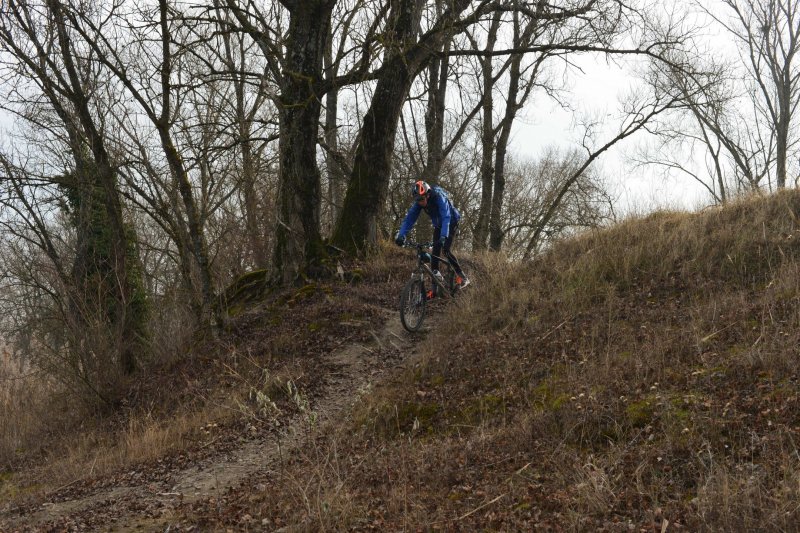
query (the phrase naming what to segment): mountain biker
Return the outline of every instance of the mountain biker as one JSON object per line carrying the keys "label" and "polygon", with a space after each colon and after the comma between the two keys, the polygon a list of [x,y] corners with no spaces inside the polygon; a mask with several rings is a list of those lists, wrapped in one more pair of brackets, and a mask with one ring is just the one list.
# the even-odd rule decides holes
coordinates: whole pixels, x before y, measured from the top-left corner
{"label": "mountain biker", "polygon": [[430,216],[434,231],[431,267],[437,277],[441,279],[441,275],[438,270],[440,260],[439,256],[443,247],[445,255],[456,273],[456,282],[461,289],[469,285],[470,281],[463,272],[456,258],[451,251],[451,246],[456,235],[461,215],[449,200],[448,193],[440,187],[430,185],[424,181],[420,180],[414,183],[412,191],[414,202],[408,211],[394,241],[399,247],[405,243],[406,235],[413,227],[422,209]]}

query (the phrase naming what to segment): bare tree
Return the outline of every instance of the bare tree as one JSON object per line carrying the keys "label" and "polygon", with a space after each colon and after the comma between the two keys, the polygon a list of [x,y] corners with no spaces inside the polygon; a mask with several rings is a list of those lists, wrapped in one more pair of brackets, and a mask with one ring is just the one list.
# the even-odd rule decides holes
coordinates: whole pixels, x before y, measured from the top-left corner
{"label": "bare tree", "polygon": [[[181,257],[181,267],[187,286],[195,287],[197,278],[199,286],[194,290],[197,316],[202,325],[210,322],[215,293],[202,215],[195,197],[192,180],[176,138],[174,128],[179,104],[185,87],[176,84],[176,55],[173,47],[172,22],[167,0],[159,0],[156,12],[158,19],[156,24],[138,24],[137,19],[149,20],[150,14],[136,11],[123,12],[121,6],[111,5],[101,19],[114,23],[113,31],[100,27],[93,17],[73,7],[61,10],[83,41],[92,51],[96,61],[108,69],[132,98],[155,132],[178,197],[170,200],[173,218],[173,232]],[[131,62],[131,51],[139,55],[139,62]]]}
{"label": "bare tree", "polygon": [[[408,80],[434,57],[449,37],[496,13],[519,13],[540,24],[547,23],[561,28],[556,34],[567,35],[567,39],[555,39],[492,50],[469,49],[449,51],[449,57],[468,55],[494,57],[533,53],[570,53],[596,51],[611,54],[632,54],[661,57],[663,50],[681,40],[683,36],[668,34],[668,39],[654,38],[645,30],[640,42],[627,46],[623,42],[628,30],[638,22],[645,24],[645,16],[621,2],[589,0],[565,7],[539,3],[539,9],[523,2],[495,3],[483,2],[469,10],[466,5],[456,1],[415,43],[406,45],[398,63],[396,57],[388,54],[381,69],[371,108],[366,115],[354,164],[343,215],[332,238],[338,246],[348,249],[364,249],[376,238],[375,212],[383,206],[390,169],[387,162],[393,145],[399,113],[398,100],[408,94]],[[502,197],[501,193],[495,202],[495,213],[502,212]],[[502,242],[502,235],[496,231],[494,242]],[[510,108],[516,113],[517,100]]]}
{"label": "bare tree", "polygon": [[[708,54],[699,53],[681,61],[687,67],[679,69],[672,65],[656,62],[647,78],[647,82],[653,91],[672,95],[680,100],[679,104],[654,122],[649,129],[659,139],[653,148],[643,150],[634,159],[638,164],[654,166],[669,174],[678,173],[691,177],[705,188],[716,203],[724,203],[738,190],[758,190],[767,180],[768,174],[774,163],[775,141],[772,128],[767,128],[766,133],[746,104],[754,105],[750,94],[742,94],[737,78],[731,74],[733,67],[728,62],[705,58]],[[698,168],[700,161],[705,167]]]}
{"label": "bare tree", "polygon": [[[233,103],[228,99],[222,99],[221,104],[230,103],[232,108],[233,141],[240,154],[241,184],[247,233],[254,264],[258,267],[265,268],[269,263],[267,240],[268,229],[263,224],[265,195],[259,191],[259,175],[261,171],[264,148],[272,138],[258,139],[256,120],[270,102],[270,93],[275,90],[270,77],[264,71],[253,83],[251,73],[256,65],[252,60],[255,44],[247,42],[245,36],[227,30],[232,22],[228,20],[230,13],[222,7],[221,0],[215,0],[216,13],[218,18],[227,22],[220,32],[220,38],[223,44],[221,57],[225,70],[223,75],[229,79],[233,89]],[[256,85],[252,90],[248,90],[251,84]]]}
{"label": "bare tree", "polygon": [[787,177],[787,163],[790,151],[795,143],[793,135],[795,113],[800,102],[800,69],[795,58],[800,48],[800,3],[796,0],[721,0],[732,16],[726,20],[703,4],[697,4],[724,27],[735,39],[739,47],[742,61],[754,86],[754,102],[762,119],[767,121],[775,136],[776,187],[785,188]]}
{"label": "bare tree", "polygon": [[391,11],[386,35],[392,37],[384,42],[387,47],[370,107],[365,116],[358,143],[342,215],[337,224],[332,240],[339,247],[349,250],[364,250],[377,241],[377,218],[384,206],[391,172],[390,163],[402,107],[416,77],[442,49],[456,31],[469,26],[486,14],[489,2],[482,2],[464,15],[471,2],[459,0],[450,3],[450,7],[431,23],[429,29],[421,35],[419,30],[422,18],[422,3],[418,0],[399,0],[391,2]]}
{"label": "bare tree", "polygon": [[[324,78],[331,88],[325,95],[325,117],[323,127],[323,141],[319,142],[325,150],[325,159],[327,190],[327,234],[331,232],[341,212],[346,184],[352,157],[341,151],[344,146],[340,147],[339,118],[340,88],[334,82],[340,74],[348,57],[349,47],[355,43],[353,35],[359,32],[359,25],[363,24],[370,18],[364,15],[368,4],[363,0],[356,0],[352,2],[339,2],[334,14],[334,21],[331,25],[324,58]],[[367,28],[367,37],[371,31]]]}
{"label": "bare tree", "polygon": [[[22,89],[14,93],[20,99],[7,101],[6,107],[31,124],[48,128],[59,137],[72,160],[61,168],[61,174],[32,179],[26,178],[27,171],[4,156],[3,166],[9,185],[4,201],[24,222],[37,245],[55,266],[62,295],[52,294],[53,305],[61,307],[63,320],[72,333],[71,349],[78,352],[85,351],[95,324],[107,329],[108,348],[124,372],[133,372],[137,364],[137,356],[146,352],[144,305],[134,232],[125,222],[116,166],[108,150],[97,108],[104,104],[97,99],[97,87],[104,82],[98,72],[82,62],[86,49],[75,45],[58,0],[49,0],[43,4],[32,2],[10,2],[0,25],[0,45],[11,60],[4,65],[5,79],[13,88],[30,81],[40,92],[41,100]],[[51,228],[36,204],[38,195],[26,196],[36,188],[60,186],[64,206],[70,213],[69,221],[76,232],[76,246],[71,256],[72,266],[68,272],[64,263],[70,259],[66,251],[55,246]],[[46,118],[51,112],[56,120]],[[84,364],[83,369],[96,366]]]}
{"label": "bare tree", "polygon": [[275,245],[272,264],[272,283],[291,283],[305,276],[315,276],[321,273],[326,254],[320,231],[321,177],[316,157],[317,135],[321,113],[320,86],[323,80],[323,62],[335,0],[282,0],[281,4],[288,13],[288,28],[285,37],[252,2],[243,7],[235,0],[227,0],[227,5],[243,28],[259,45],[280,88],[277,104],[280,118],[280,185],[278,193],[278,220],[275,232]]}
{"label": "bare tree", "polygon": [[[480,170],[481,174],[481,201],[473,236],[473,249],[482,250],[486,248],[492,204],[494,175],[493,159],[496,135],[494,124],[494,108],[495,100],[493,96],[495,81],[493,77],[494,59],[491,54],[494,50],[497,43],[501,17],[497,16],[493,20],[487,33],[485,50],[487,53],[481,60],[483,98],[482,99],[482,112],[481,141],[482,153]],[[472,43],[477,50],[477,41]]]}
{"label": "bare tree", "polygon": [[[508,70],[506,93],[504,97],[505,109],[500,120],[494,125],[496,78],[493,73],[494,63],[492,55],[497,41],[500,17],[496,17],[490,26],[487,39],[486,54],[482,59],[483,116],[481,142],[483,156],[481,166],[481,202],[473,240],[473,249],[486,249],[486,238],[490,236],[490,248],[495,251],[501,248],[503,237],[500,220],[504,198],[506,156],[512,127],[518,113],[531,93],[542,65],[550,53],[533,54],[534,60],[523,67],[524,53],[511,53],[501,70]],[[540,3],[537,9],[538,17],[528,19],[523,29],[519,11],[511,12],[512,35],[511,48],[522,49],[537,41],[541,34],[544,6]]]}
{"label": "bare tree", "polygon": [[546,207],[536,218],[531,226],[532,232],[523,255],[524,260],[530,258],[534,251],[541,245],[551,223],[557,215],[565,198],[591,165],[613,146],[647,127],[655,117],[674,107],[680,100],[676,97],[659,93],[648,98],[645,94],[634,94],[628,99],[619,126],[607,141],[598,143],[594,138],[598,124],[594,123],[585,124],[582,144],[584,156],[579,165],[575,165],[567,176],[560,181]]}
{"label": "bare tree", "polygon": [[[441,56],[436,56],[432,58],[427,70],[427,107],[425,117],[425,125],[427,156],[422,178],[428,181],[437,181],[445,156],[444,135],[446,104],[448,90],[450,58],[448,54],[452,44],[452,38],[445,38]],[[441,0],[435,2],[436,17],[441,18],[446,4]]]}
{"label": "bare tree", "polygon": [[[507,164],[507,184],[501,224],[505,238],[504,248],[510,257],[523,257],[528,250],[538,227],[537,222],[551,205],[566,181],[572,177],[583,162],[583,155],[577,150],[562,151],[549,147],[537,160],[518,161],[509,156]],[[582,173],[568,189],[546,227],[540,233],[534,246],[528,254],[539,250],[556,239],[567,236],[579,229],[598,227],[614,217],[613,201],[597,171],[591,167]]]}

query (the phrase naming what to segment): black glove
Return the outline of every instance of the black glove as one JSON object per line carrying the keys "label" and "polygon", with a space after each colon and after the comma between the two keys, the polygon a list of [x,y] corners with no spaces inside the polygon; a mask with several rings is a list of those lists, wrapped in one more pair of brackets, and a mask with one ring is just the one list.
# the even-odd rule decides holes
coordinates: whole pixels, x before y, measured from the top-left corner
{"label": "black glove", "polygon": [[447,237],[443,236],[441,236],[439,240],[439,243],[441,247],[444,247],[445,243],[446,243]]}
{"label": "black glove", "polygon": [[406,238],[404,235],[400,235],[398,234],[395,239],[395,243],[399,246],[403,246],[406,240]]}

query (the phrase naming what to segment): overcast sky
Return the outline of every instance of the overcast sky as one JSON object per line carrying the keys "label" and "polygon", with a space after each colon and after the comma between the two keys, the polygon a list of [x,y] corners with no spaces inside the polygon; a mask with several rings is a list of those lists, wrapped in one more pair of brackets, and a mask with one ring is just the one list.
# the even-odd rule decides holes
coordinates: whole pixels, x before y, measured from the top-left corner
{"label": "overcast sky", "polygon": [[[574,113],[545,98],[538,98],[524,108],[515,126],[512,141],[513,150],[522,157],[529,156],[535,158],[550,144],[566,148],[581,146],[574,122],[575,118],[587,113],[596,116],[608,115],[605,135],[598,136],[597,143],[606,143],[615,133],[619,123],[615,116],[620,108],[620,100],[636,87],[637,81],[630,71],[630,65],[623,64],[617,65],[607,63],[603,56],[585,55],[575,61],[584,71],[571,74],[569,94],[577,109]],[[695,181],[689,178],[665,179],[655,174],[652,169],[634,168],[625,155],[632,153],[645,139],[646,133],[638,132],[601,156],[597,163],[598,167],[613,188],[613,192],[618,198],[617,213],[649,211],[661,208],[682,208],[692,210],[709,203],[708,193]]]}

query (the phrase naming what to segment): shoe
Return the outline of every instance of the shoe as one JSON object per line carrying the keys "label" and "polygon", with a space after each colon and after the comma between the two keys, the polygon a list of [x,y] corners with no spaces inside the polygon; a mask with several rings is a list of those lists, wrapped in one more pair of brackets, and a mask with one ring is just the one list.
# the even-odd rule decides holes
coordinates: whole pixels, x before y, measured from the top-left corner
{"label": "shoe", "polygon": [[434,270],[433,273],[437,280],[438,280],[441,282],[443,282],[443,277],[441,273],[437,270]]}
{"label": "shoe", "polygon": [[467,277],[463,277],[458,282],[459,288],[462,289],[466,288],[471,283],[470,281]]}

